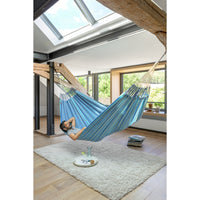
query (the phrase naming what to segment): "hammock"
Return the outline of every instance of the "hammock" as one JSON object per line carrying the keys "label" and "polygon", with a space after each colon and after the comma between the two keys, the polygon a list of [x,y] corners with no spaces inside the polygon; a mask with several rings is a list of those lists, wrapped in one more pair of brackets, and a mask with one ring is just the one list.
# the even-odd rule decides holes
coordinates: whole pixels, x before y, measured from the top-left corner
{"label": "hammock", "polygon": [[72,88],[68,90],[65,94],[61,94],[60,99],[60,118],[61,122],[65,120],[66,121],[72,117],[75,117],[76,121],[76,127],[79,128],[87,127],[77,139],[82,140],[92,141],[96,142],[101,140],[105,137],[114,133],[125,129],[140,119],[142,115],[149,96],[150,89],[150,85],[152,78],[154,70],[156,66],[165,54],[165,52],[162,56],[153,66],[138,82],[134,84],[126,91],[122,94],[108,107],[97,101],[91,98]]}

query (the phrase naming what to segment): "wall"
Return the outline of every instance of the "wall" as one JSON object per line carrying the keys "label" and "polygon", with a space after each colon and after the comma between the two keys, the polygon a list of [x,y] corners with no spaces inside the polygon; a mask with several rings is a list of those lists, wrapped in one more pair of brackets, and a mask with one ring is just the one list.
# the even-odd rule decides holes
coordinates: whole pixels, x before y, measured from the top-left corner
{"label": "wall", "polygon": [[[41,77],[40,78],[40,116],[46,116],[47,114],[47,94],[46,79],[45,79]],[[58,116],[60,115],[59,102],[59,98],[58,85],[57,87],[54,83],[54,94],[55,92],[54,99],[54,115],[58,115]],[[33,106],[33,116],[34,114],[34,104]]]}
{"label": "wall", "polygon": [[167,132],[166,127],[166,121],[158,120],[151,119],[147,119],[141,118],[140,120],[131,126],[132,127],[140,128],[144,129],[157,131],[161,132],[165,132],[165,133]]}

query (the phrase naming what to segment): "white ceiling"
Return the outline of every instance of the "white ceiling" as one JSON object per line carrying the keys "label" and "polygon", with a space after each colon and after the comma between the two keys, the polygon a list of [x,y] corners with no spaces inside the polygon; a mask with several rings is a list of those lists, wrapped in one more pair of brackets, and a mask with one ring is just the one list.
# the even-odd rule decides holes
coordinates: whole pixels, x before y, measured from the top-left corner
{"label": "white ceiling", "polygon": [[[162,55],[165,50],[164,46],[163,46],[155,36],[149,32],[143,30],[129,36],[99,45],[91,47],[87,49],[83,49],[78,52],[73,53],[56,59],[54,61],[65,64],[70,71],[75,75],[82,75],[87,74],[89,70],[93,73],[110,71],[110,69],[115,68],[128,66],[149,63],[154,62]],[[49,53],[53,51],[58,48],[58,46],[54,46],[51,42],[35,24],[34,27],[34,51]],[[153,0],[161,7],[166,10],[166,0]],[[165,56],[162,60],[166,60]]]}
{"label": "white ceiling", "polygon": [[87,74],[89,70],[93,73],[110,71],[113,68],[123,67],[127,66],[147,63],[154,62],[159,59],[160,56],[164,53],[165,49],[164,47],[154,35],[146,31],[142,31],[131,36],[109,42],[105,44],[94,47],[76,52],[72,54],[61,57],[53,60],[60,63],[64,63],[67,68],[75,75],[80,75]]}

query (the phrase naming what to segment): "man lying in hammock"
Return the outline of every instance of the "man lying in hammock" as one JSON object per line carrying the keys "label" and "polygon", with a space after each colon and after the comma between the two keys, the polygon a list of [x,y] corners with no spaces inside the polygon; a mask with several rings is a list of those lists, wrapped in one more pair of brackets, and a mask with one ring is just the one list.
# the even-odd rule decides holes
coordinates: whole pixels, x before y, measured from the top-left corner
{"label": "man lying in hammock", "polygon": [[81,134],[86,127],[85,127],[81,129],[75,127],[76,125],[75,118],[73,117],[71,118],[67,121],[62,121],[60,125],[60,128],[69,136],[74,140],[76,140]]}

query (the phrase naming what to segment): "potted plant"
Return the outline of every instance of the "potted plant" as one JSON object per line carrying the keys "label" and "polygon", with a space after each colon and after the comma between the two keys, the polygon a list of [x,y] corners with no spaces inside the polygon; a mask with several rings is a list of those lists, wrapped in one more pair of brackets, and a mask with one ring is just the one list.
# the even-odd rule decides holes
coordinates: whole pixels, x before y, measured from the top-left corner
{"label": "potted plant", "polygon": [[153,107],[153,103],[148,103],[148,107],[149,107],[148,111],[152,111]]}
{"label": "potted plant", "polygon": [[161,105],[162,107],[162,103],[154,103],[154,104],[156,108],[155,107],[155,112],[159,112],[160,110]]}

